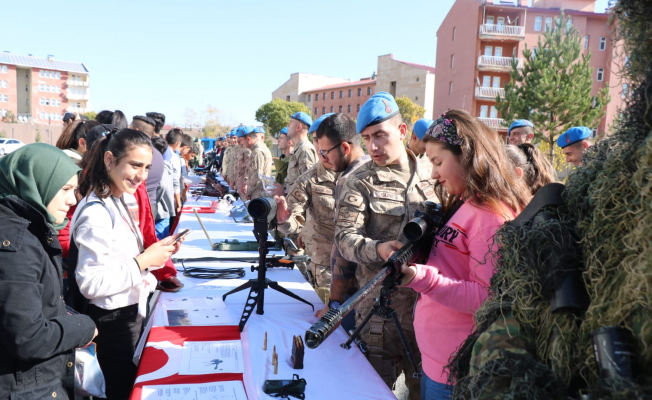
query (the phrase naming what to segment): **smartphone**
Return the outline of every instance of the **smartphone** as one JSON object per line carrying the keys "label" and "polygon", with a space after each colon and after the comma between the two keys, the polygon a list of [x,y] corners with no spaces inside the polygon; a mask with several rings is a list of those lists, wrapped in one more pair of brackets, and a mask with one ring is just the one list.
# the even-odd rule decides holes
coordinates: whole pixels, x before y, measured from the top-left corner
{"label": "smartphone", "polygon": [[176,244],[182,239],[190,233],[192,231],[189,229],[185,229],[185,230],[176,235],[173,242],[169,245],[174,245]]}

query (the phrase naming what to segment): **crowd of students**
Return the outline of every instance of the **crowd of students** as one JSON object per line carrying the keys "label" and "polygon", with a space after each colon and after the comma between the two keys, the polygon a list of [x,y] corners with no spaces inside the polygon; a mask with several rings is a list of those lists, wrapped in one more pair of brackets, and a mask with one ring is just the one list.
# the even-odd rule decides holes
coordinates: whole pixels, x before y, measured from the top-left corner
{"label": "crowd of students", "polygon": [[[169,235],[181,211],[187,187],[183,180],[192,159],[202,152],[190,136],[173,127],[163,137],[164,115],[156,112],[134,117],[130,124],[121,111],[101,111],[94,120],[68,118],[57,148],[46,144],[27,145],[0,160],[0,322],[0,398],[73,398],[74,349],[95,341],[98,345],[98,358],[106,380],[107,398],[128,399],[137,369],[131,360],[148,310],[148,298],[154,290],[177,291],[182,287],[170,258],[179,248]],[[291,168],[298,168],[292,144],[318,155],[319,167],[333,173],[332,202],[326,202],[334,218],[333,251],[340,252],[331,261],[344,258],[357,269],[373,274],[376,267],[402,245],[400,232],[412,209],[422,209],[424,200],[437,200],[447,210],[457,209],[437,236],[426,263],[403,267],[403,292],[419,294],[413,321],[408,314],[417,296],[396,296],[397,307],[406,300],[406,331],[413,331],[426,377],[421,382],[421,395],[410,385],[411,397],[432,398],[448,396],[444,367],[451,355],[473,328],[473,314],[485,299],[494,264],[488,255],[496,229],[519,214],[537,190],[556,179],[552,166],[531,142],[532,123],[517,120],[509,129],[509,145],[504,145],[499,136],[465,111],[450,110],[435,120],[418,121],[407,148],[402,144],[408,132],[392,96],[378,92],[362,107],[357,124],[341,113],[322,117],[316,127],[308,115],[292,115],[290,135],[284,138]],[[329,307],[337,307],[352,278],[344,273],[332,277]],[[315,177],[313,169],[303,165],[305,174],[288,171],[297,183],[284,186],[277,195],[280,210],[305,176]],[[569,146],[587,140],[587,128],[572,128],[560,142]],[[362,158],[361,137],[371,159]],[[317,150],[305,140],[310,130]],[[383,368],[384,356],[377,359],[375,367]]]}

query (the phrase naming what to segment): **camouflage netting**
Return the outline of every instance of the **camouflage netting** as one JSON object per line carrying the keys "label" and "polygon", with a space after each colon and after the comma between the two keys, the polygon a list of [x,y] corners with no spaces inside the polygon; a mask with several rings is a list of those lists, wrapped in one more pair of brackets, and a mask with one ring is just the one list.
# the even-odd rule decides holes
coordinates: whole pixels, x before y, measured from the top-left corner
{"label": "camouflage netting", "polygon": [[[628,60],[621,73],[632,89],[618,127],[612,136],[597,143],[585,156],[586,165],[574,171],[568,179],[563,196],[567,207],[547,211],[555,214],[553,219],[540,219],[520,228],[506,226],[497,233],[497,271],[493,279],[489,298],[476,314],[476,331],[464,343],[449,365],[450,380],[455,383],[454,399],[492,399],[496,398],[565,399],[578,386],[585,386],[592,399],[652,399],[652,17],[652,1],[620,0],[615,7],[617,39],[622,41]],[[639,368],[635,380],[600,380],[590,333],[602,326],[620,326],[631,330],[637,339]],[[559,283],[556,272],[564,272],[559,265],[579,264],[591,303],[587,311],[577,316],[567,312],[554,314],[550,311],[549,294]],[[491,350],[491,343],[484,341],[482,334],[502,319],[507,326],[513,325],[529,339],[526,355],[512,351]]]}

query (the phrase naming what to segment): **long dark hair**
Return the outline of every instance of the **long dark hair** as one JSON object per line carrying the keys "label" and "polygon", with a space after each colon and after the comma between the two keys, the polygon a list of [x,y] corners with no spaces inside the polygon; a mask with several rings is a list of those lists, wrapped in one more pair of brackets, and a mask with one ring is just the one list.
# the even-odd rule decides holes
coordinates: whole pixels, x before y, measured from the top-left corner
{"label": "long dark hair", "polygon": [[[513,212],[518,213],[530,202],[531,194],[523,181],[519,179],[507,156],[503,145],[497,133],[465,111],[456,109],[452,109],[445,112],[446,118],[452,120],[457,130],[457,134],[463,141],[461,146],[452,145],[434,138],[428,135],[424,136],[424,142],[434,142],[439,143],[454,154],[462,165],[466,174],[464,178],[466,185],[466,192],[461,196],[465,200],[469,200],[479,206],[485,206],[495,213],[510,219],[514,216],[508,214],[503,205],[507,205]],[[445,209],[451,208],[457,201],[461,200],[459,196],[452,196],[448,194],[443,186],[437,182],[435,186],[435,191],[443,205]]]}
{"label": "long dark hair", "polygon": [[73,122],[66,127],[62,133],[56,144],[57,147],[63,150],[70,149],[78,150],[79,146],[79,139],[85,139],[89,130],[100,124],[96,121],[91,121],[79,120]]}
{"label": "long dark hair", "polygon": [[128,151],[136,147],[141,146],[146,147],[151,149],[151,141],[146,135],[139,131],[126,128],[116,131],[112,131],[93,145],[91,149],[87,152],[88,157],[85,163],[86,167],[81,175],[79,186],[79,192],[82,196],[86,196],[93,192],[100,198],[107,198],[111,193],[111,181],[104,160],[104,156],[107,151],[111,152],[115,158],[116,165],[125,157]]}
{"label": "long dark hair", "polygon": [[118,128],[119,129],[127,128],[129,124],[127,118],[123,112],[119,110],[115,110],[112,115],[111,124]]}

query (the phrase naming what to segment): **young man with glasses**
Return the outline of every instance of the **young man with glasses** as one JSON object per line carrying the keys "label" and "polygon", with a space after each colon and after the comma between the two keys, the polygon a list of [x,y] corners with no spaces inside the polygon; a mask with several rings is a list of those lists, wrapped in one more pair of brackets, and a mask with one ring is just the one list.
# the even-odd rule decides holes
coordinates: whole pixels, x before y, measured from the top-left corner
{"label": "young man with glasses", "polygon": [[[308,278],[320,298],[326,303],[329,299],[331,278],[330,255],[333,244],[334,230],[334,208],[335,203],[334,194],[337,175],[332,170],[332,166],[323,157],[319,157],[319,161],[299,177],[289,189],[287,197],[283,196],[275,196],[278,206],[277,210],[278,230],[285,234],[299,234],[299,245],[305,248],[311,257],[311,261],[307,268]],[[315,133],[323,121],[332,114],[326,114],[312,123],[308,133],[313,133],[313,143],[317,153],[321,152]]]}

